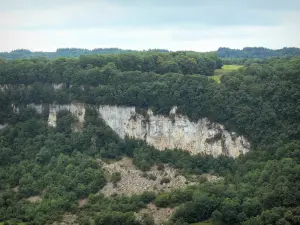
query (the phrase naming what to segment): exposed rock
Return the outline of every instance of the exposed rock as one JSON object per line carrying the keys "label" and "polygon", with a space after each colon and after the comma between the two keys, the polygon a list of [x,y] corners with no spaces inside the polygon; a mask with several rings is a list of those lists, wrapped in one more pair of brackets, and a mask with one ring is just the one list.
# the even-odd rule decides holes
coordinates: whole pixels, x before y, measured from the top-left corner
{"label": "exposed rock", "polygon": [[11,104],[11,106],[13,110],[14,113],[19,113],[20,111],[19,107],[18,107],[13,104]]}
{"label": "exposed rock", "polygon": [[42,201],[42,198],[39,196],[30,196],[32,197],[28,197],[26,200],[32,203],[37,203]]}
{"label": "exposed rock", "polygon": [[123,138],[127,135],[134,138],[144,140],[158,149],[163,150],[166,148],[171,149],[179,148],[188,151],[192,154],[197,154],[199,153],[212,155],[215,157],[221,155],[227,155],[235,158],[249,151],[250,145],[248,141],[243,136],[239,136],[226,130],[223,125],[211,122],[206,118],[201,118],[197,123],[189,121],[188,117],[176,114],[176,107],[173,107],[169,117],[158,115],[153,115],[153,112],[149,109],[146,115],[137,114],[135,107],[103,106],[99,106],[99,113],[101,116],[112,129]]}
{"label": "exposed rock", "polygon": [[44,110],[44,108],[45,108],[43,104],[36,104],[30,103],[32,104],[28,104],[27,107],[29,107],[35,109],[37,113],[42,114]]}
{"label": "exposed rock", "polygon": [[[141,194],[146,191],[152,191],[156,192],[165,191],[169,191],[173,189],[182,188],[186,186],[186,178],[183,176],[178,174],[176,170],[166,165],[164,170],[157,170],[157,166],[152,167],[150,171],[144,173],[136,168],[132,163],[132,160],[128,158],[123,158],[122,160],[109,164],[102,161],[101,162],[104,169],[107,170],[110,175],[115,172],[119,172],[121,175],[121,179],[115,186],[112,182],[107,183],[105,187],[100,191],[107,197],[115,194],[122,195],[128,195]],[[169,178],[170,182],[166,184],[161,184],[161,180],[166,177]],[[155,177],[155,179],[151,179],[151,177]]]}
{"label": "exposed rock", "polygon": [[86,198],[84,199],[80,199],[78,202],[78,207],[80,208],[87,204],[88,203],[88,199]]}
{"label": "exposed rock", "polygon": [[9,84],[0,84],[0,91],[4,92],[12,86]]}
{"label": "exposed rock", "polygon": [[170,217],[173,211],[173,209],[169,208],[158,208],[153,204],[151,203],[147,205],[147,207],[141,210],[137,213],[136,214],[137,219],[141,221],[142,219],[143,214],[148,214],[152,215],[154,219],[154,223],[157,225],[162,225],[163,223],[163,222],[167,221]]}
{"label": "exposed rock", "polygon": [[53,83],[52,86],[54,90],[60,89],[64,88],[64,83],[59,83],[57,84]]}
{"label": "exposed rock", "polygon": [[225,179],[223,177],[219,177],[211,174],[204,174],[202,175],[206,175],[205,176],[209,182],[217,182]]}
{"label": "exposed rock", "polygon": [[19,186],[17,186],[11,189],[16,193],[20,192],[19,191]]}
{"label": "exposed rock", "polygon": [[84,121],[85,112],[85,108],[84,104],[76,103],[72,103],[74,104],[63,105],[59,105],[53,104],[49,106],[49,111],[48,124],[53,127],[56,127],[56,117],[58,112],[65,110],[70,111],[75,118],[77,118],[80,123],[83,123]]}
{"label": "exposed rock", "polygon": [[76,223],[77,216],[73,214],[65,214],[62,219],[61,222],[55,222],[51,225],[78,225],[80,224]]}
{"label": "exposed rock", "polygon": [[[154,115],[151,109],[142,113],[137,113],[136,107],[127,107],[103,105],[98,107],[92,106],[98,110],[99,114],[104,120],[120,137],[124,138],[126,135],[133,138],[144,140],[149,144],[160,150],[178,148],[189,152],[192,154],[207,154],[216,157],[220,155],[225,155],[235,158],[249,151],[250,147],[250,143],[242,136],[238,136],[236,133],[225,130],[224,126],[220,124],[211,122],[206,118],[199,119],[198,122],[191,122],[187,116],[176,114],[176,106],[171,109],[169,116],[158,115]],[[68,110],[77,118],[80,123],[84,122],[85,110],[85,105],[80,103],[74,103],[65,105],[53,104],[49,106],[49,110],[48,125],[56,127],[56,116],[59,111]],[[43,105],[30,104],[29,106],[35,108],[39,114],[43,112]],[[15,112],[20,112],[18,107],[13,106]]]}
{"label": "exposed rock", "polygon": [[1,130],[8,126],[8,124],[0,124],[0,130]]}

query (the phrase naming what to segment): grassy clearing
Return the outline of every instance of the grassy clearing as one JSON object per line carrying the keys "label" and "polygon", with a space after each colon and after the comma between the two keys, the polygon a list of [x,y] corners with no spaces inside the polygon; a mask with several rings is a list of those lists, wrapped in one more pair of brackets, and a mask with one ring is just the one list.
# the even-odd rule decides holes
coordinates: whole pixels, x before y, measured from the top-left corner
{"label": "grassy clearing", "polygon": [[213,79],[214,80],[218,83],[221,83],[221,78],[222,76],[231,72],[235,70],[237,70],[243,67],[244,66],[238,65],[225,65],[221,68],[223,69],[216,69],[214,72],[213,76],[210,76],[209,79]]}
{"label": "grassy clearing", "polygon": [[209,79],[215,80],[219,85],[221,82],[221,76],[223,75],[212,75],[214,76],[209,76]]}
{"label": "grassy clearing", "polygon": [[228,71],[232,71],[237,70],[243,67],[242,65],[224,65],[222,68],[222,70]]}

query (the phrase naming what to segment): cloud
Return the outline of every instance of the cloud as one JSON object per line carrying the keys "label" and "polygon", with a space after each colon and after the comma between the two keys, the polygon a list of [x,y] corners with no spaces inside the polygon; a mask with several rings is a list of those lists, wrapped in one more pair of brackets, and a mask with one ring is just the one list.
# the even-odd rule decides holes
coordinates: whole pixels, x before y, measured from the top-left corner
{"label": "cloud", "polygon": [[0,51],[7,51],[19,48],[27,48],[33,50],[54,50],[60,47],[80,47],[84,48],[115,47],[136,49],[165,48],[172,50],[195,50],[200,51],[215,50],[221,46],[240,48],[247,46],[263,46],[273,48],[280,48],[286,46],[300,46],[300,34],[298,30],[300,18],[300,1],[292,0],[281,1],[267,0],[263,1],[211,0],[167,0],[163,1],[153,0],[121,0],[84,0],[55,0],[49,1],[27,0],[0,0],[2,4],[0,11],[0,30],[1,34]]}

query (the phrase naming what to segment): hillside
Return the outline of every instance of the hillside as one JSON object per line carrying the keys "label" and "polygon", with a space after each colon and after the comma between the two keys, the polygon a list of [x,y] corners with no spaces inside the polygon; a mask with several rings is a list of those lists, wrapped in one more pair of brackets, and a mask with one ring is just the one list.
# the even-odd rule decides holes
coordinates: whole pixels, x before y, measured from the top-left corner
{"label": "hillside", "polygon": [[274,57],[298,56],[300,55],[300,49],[298,48],[291,47],[287,48],[277,49],[276,50],[260,47],[246,47],[242,49],[219,48],[217,52],[218,57],[225,58],[241,58],[260,59]]}
{"label": "hillside", "polygon": [[238,65],[223,65],[221,69],[216,69],[211,77],[209,78],[214,80],[218,83],[221,83],[221,78],[223,75],[227,75],[234,71],[239,69],[243,67],[244,66]]}
{"label": "hillside", "polygon": [[[34,58],[43,57],[47,58],[54,59],[61,57],[74,58],[80,57],[81,55],[110,54],[139,53],[156,52],[166,53],[171,52],[165,49],[152,49],[145,51],[140,51],[127,49],[111,48],[99,48],[91,50],[79,48],[61,48],[53,52],[32,51],[24,49],[20,49],[9,52],[0,52],[0,58],[7,59],[19,59]],[[300,55],[300,49],[293,47],[288,47],[280,49],[270,49],[262,47],[246,47],[242,49],[234,49],[222,47],[215,52],[218,57],[225,59],[264,59],[272,57],[298,56]],[[191,50],[186,52],[192,52]],[[199,54],[203,54],[205,53],[198,53]],[[206,53],[207,54],[211,53]]]}
{"label": "hillside", "polygon": [[182,52],[172,53],[150,52],[113,55],[88,55],[77,58],[0,60],[0,125],[0,222],[11,224],[93,224],[102,225],[160,224],[166,220],[165,224],[223,224],[240,225],[299,224],[300,210],[300,160],[299,156],[300,140],[300,57],[266,59],[263,63],[251,63],[240,68],[224,67],[231,73],[225,73],[218,84],[209,76],[220,71],[222,64],[216,56]]}

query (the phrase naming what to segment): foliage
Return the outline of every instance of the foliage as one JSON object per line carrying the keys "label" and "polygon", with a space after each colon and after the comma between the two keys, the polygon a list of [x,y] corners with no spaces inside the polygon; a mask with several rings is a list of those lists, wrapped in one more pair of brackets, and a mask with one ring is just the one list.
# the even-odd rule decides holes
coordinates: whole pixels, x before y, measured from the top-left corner
{"label": "foliage", "polygon": [[88,204],[78,212],[79,216],[79,221],[83,224],[89,224],[87,221],[91,218],[95,218],[96,223],[103,220],[107,222],[115,221],[118,225],[118,221],[116,222],[113,217],[116,215],[116,218],[122,218],[126,221],[128,218],[133,224],[137,223],[132,216],[132,212],[139,210],[141,208],[146,207],[146,203],[147,204],[154,200],[155,194],[151,192],[145,192],[141,195],[134,195],[130,197],[122,196],[107,198],[101,195],[90,195]]}
{"label": "foliage", "polygon": [[164,177],[160,180],[160,184],[165,184],[170,183],[171,179],[170,181],[170,178],[166,177]]}
{"label": "foliage", "polygon": [[237,70],[243,67],[244,66],[238,65],[223,65],[221,69],[217,69],[215,70],[213,75],[208,78],[215,80],[215,81],[220,84],[221,83],[221,79],[223,75],[228,75],[233,71]]}
{"label": "foliage", "polygon": [[[77,133],[69,133],[69,130],[62,130],[60,134],[47,127],[47,124],[39,119],[31,119],[24,122],[21,122],[14,126],[11,126],[1,132],[1,161],[7,161],[8,158],[10,163],[2,164],[0,171],[0,187],[4,194],[0,196],[4,203],[4,207],[1,207],[0,216],[2,220],[13,218],[27,222],[34,221],[41,223],[57,218],[57,216],[67,210],[71,210],[77,205],[76,199],[87,197],[91,193],[96,193],[106,182],[101,168],[97,162],[87,155],[82,153],[83,147],[89,143],[84,143],[84,136]],[[43,200],[39,203],[31,203],[23,200],[32,196],[40,196]],[[11,189],[18,186],[18,192],[14,193]],[[36,213],[38,213],[39,217],[35,217]]]}
{"label": "foliage", "polygon": [[217,52],[218,56],[222,58],[264,58],[273,57],[292,56],[299,56],[300,54],[300,49],[298,48],[291,48],[293,47],[274,50],[261,47],[246,47],[241,50],[236,49],[224,48],[219,48]]}
{"label": "foliage", "polygon": [[[0,72],[0,84],[18,84],[49,83],[66,83],[66,86],[73,85],[87,85],[105,84],[117,69],[123,72],[128,71],[153,72],[158,74],[173,73],[178,73],[186,75],[193,74],[212,75],[215,69],[223,67],[216,55],[207,55],[199,53],[179,52],[169,53],[148,51],[150,52],[140,52],[117,54],[101,55],[82,55],[78,58],[64,58],[62,57],[52,60],[44,58],[7,60],[1,61]],[[31,91],[36,92],[40,91],[38,88]]]}
{"label": "foliage", "polygon": [[111,182],[113,182],[115,184],[121,180],[121,174],[118,172],[114,172],[113,174],[112,172],[111,178]]}
{"label": "foliage", "polygon": [[24,49],[20,49],[9,52],[1,52],[0,55],[1,58],[10,59],[18,59],[31,58],[44,57],[51,58],[68,57],[72,58],[75,57],[79,57],[80,55],[95,54],[112,54],[119,53],[134,52],[134,50],[126,50],[115,48],[102,48],[90,50],[86,49],[74,48],[61,48],[56,50],[56,52],[32,52],[29,50]]}
{"label": "foliage", "polygon": [[[262,224],[299,224],[300,212],[300,141],[300,113],[299,109],[300,89],[300,57],[274,58],[253,63],[222,77],[220,84],[193,73],[210,74],[217,64],[218,60],[212,56],[189,52],[175,53],[147,52],[102,56],[82,56],[78,59],[59,58],[53,61],[46,59],[38,59],[7,61],[1,62],[0,71],[1,86],[0,103],[0,122],[11,124],[0,131],[0,217],[3,222],[7,220],[32,224],[44,224],[57,220],[64,212],[72,212],[77,214],[81,224],[138,224],[133,214],[153,201],[158,207],[178,207],[173,214],[170,223],[181,224],[204,221],[210,218],[213,224],[241,224],[245,225]],[[174,105],[178,105],[178,113],[188,116],[193,122],[205,116],[212,121],[224,124],[227,129],[245,135],[252,143],[251,151],[235,160],[223,156],[216,158],[206,155],[191,155],[178,149],[159,151],[141,141],[129,139],[121,140],[99,117],[92,106],[100,104],[121,105],[134,106],[145,112],[150,107],[155,113],[168,114]],[[117,196],[108,198],[96,193],[107,183],[98,158],[118,159],[125,155],[133,158],[134,165],[147,172],[154,165],[167,164],[189,174],[214,173],[225,178],[214,182],[205,181],[185,189],[172,191],[168,193],[147,193],[137,196]],[[39,115],[27,105],[31,103],[42,104],[56,103],[65,104],[74,101],[87,103],[85,123],[79,132],[74,132],[72,126],[75,121],[69,113],[63,112],[57,116],[57,128],[48,128],[45,116],[48,112]],[[78,199],[87,198],[89,202],[81,208],[77,207]],[[41,202],[30,203],[27,197],[40,196]],[[63,89],[54,89],[52,83],[63,83]]]}
{"label": "foliage", "polygon": [[116,224],[123,225],[139,225],[140,223],[136,221],[134,216],[133,213],[127,213],[113,212],[109,212],[111,213],[106,213],[100,214],[96,217],[95,222],[96,225],[112,225]]}

